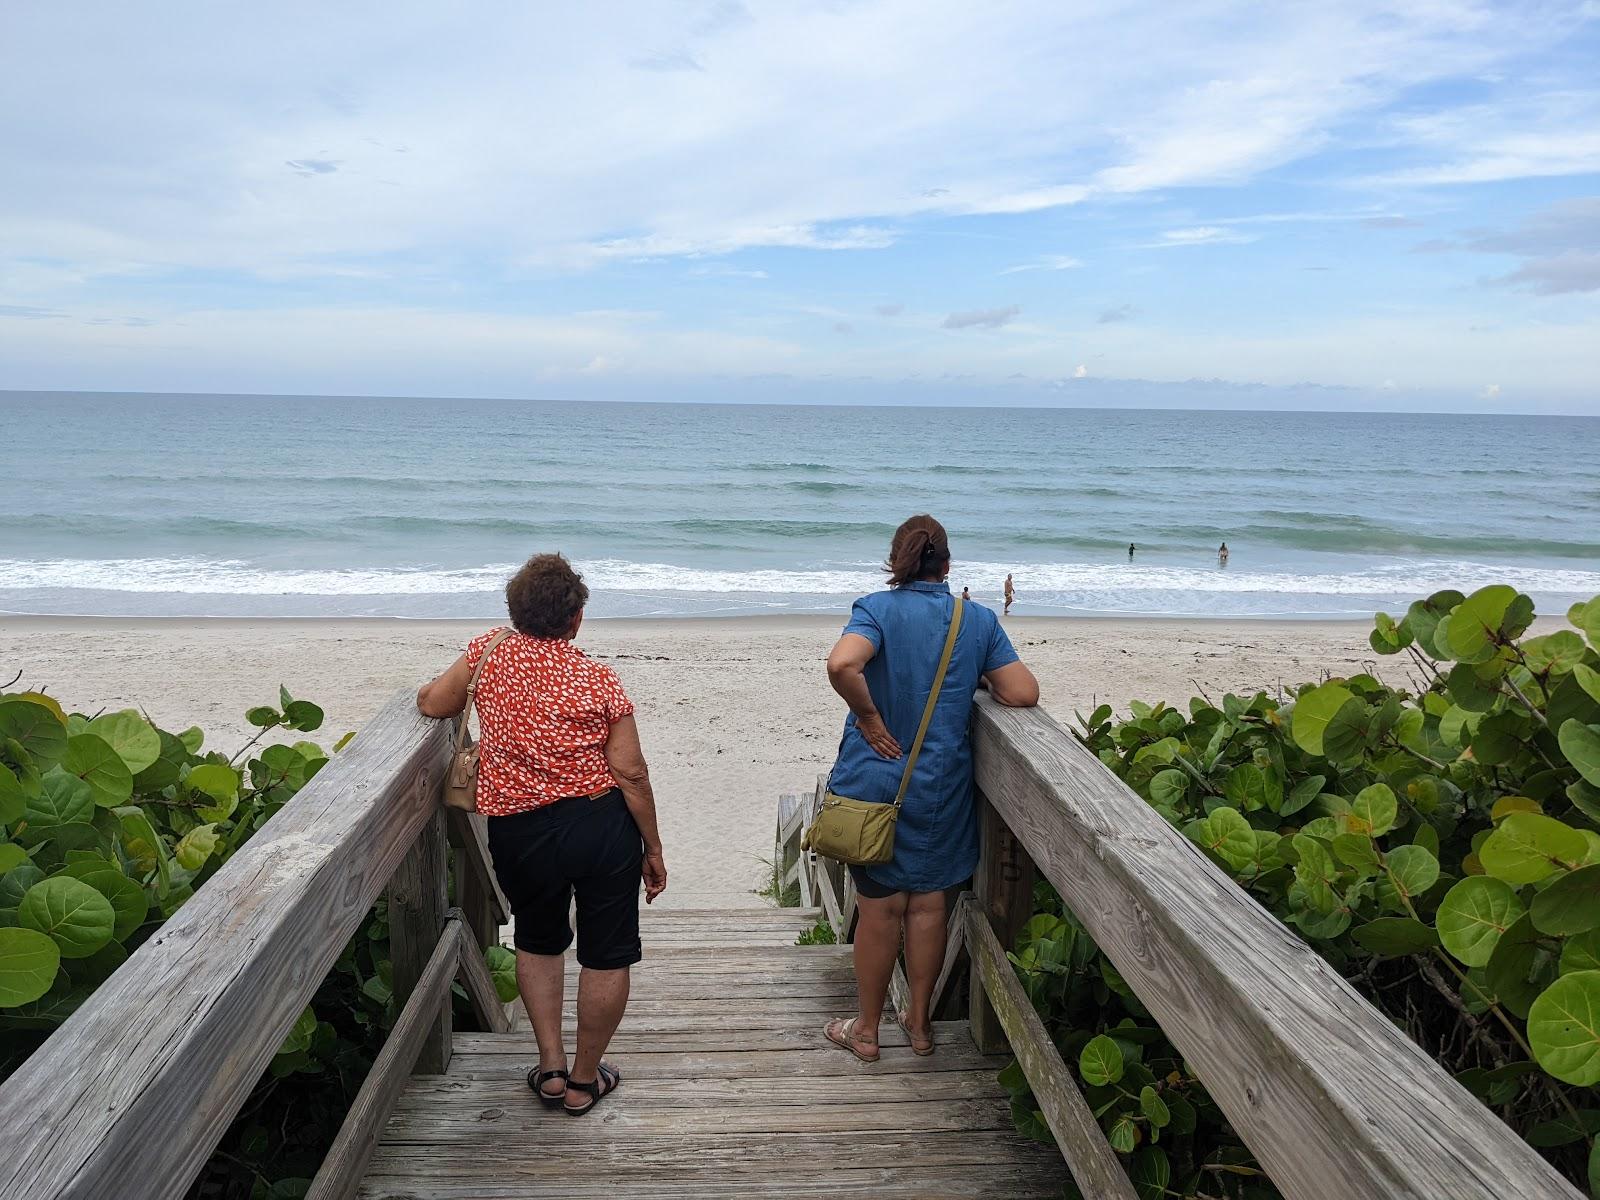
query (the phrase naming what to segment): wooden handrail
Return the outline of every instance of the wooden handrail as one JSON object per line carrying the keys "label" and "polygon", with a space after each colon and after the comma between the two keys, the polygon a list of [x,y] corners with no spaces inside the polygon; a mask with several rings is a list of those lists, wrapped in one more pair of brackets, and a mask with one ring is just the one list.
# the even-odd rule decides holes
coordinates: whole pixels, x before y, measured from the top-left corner
{"label": "wooden handrail", "polygon": [[1004,709],[982,694],[973,709],[975,777],[983,796],[1147,1007],[1287,1198],[1299,1200],[1580,1200],[1578,1193],[1539,1155],[1352,988],[1333,968],[1248,895],[1041,709]]}
{"label": "wooden handrail", "polygon": [[184,1194],[335,960],[434,814],[449,747],[447,726],[419,716],[409,689],[392,698],[370,724],[213,876],[0,1087],[0,1125],[7,1133],[6,1154],[0,1164],[0,1200],[55,1198],[147,1200]]}

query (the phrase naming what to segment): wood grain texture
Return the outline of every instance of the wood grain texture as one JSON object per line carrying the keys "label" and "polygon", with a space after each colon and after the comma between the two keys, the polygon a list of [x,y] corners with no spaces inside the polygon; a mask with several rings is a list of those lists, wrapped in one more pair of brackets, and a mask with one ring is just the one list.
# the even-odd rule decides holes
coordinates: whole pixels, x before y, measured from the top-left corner
{"label": "wood grain texture", "polygon": [[463,955],[480,955],[458,914],[450,917],[422,974],[369,1071],[307,1193],[306,1200],[347,1200],[354,1196],[376,1143],[436,1023],[436,1010],[450,997],[450,982]]}
{"label": "wood grain texture", "polygon": [[974,977],[981,982],[1038,1103],[1079,1188],[1088,1200],[1138,1200],[1128,1177],[1022,987],[983,911],[975,904],[964,904],[961,910]]}
{"label": "wood grain texture", "polygon": [[[1035,865],[1021,842],[980,792],[976,798],[980,825],[980,862],[975,874],[972,902],[986,918],[989,927],[1002,946],[1010,949],[1033,910],[1032,892],[1036,874]],[[1006,1049],[1006,1035],[989,996],[975,972],[969,976],[969,1013],[975,1042],[982,1051],[995,1054]]]}
{"label": "wood grain texture", "polygon": [[391,699],[374,720],[172,917],[0,1088],[0,1126],[7,1132],[7,1152],[0,1162],[0,1197],[17,1200],[57,1197],[134,1200],[182,1196],[435,807],[449,745],[445,725],[420,717],[409,688]]}
{"label": "wood grain texture", "polygon": [[1360,996],[1337,972],[1251,898],[1040,709],[1003,709],[981,693],[974,707],[973,731],[977,785],[1176,1045],[1287,1198],[1298,1200],[1580,1200],[1547,1163]]}
{"label": "wood grain texture", "polygon": [[499,943],[499,928],[511,920],[509,905],[494,874],[488,847],[486,819],[483,815],[451,808],[446,809],[454,855],[458,906],[462,909],[468,925],[481,948]]}
{"label": "wood grain texture", "polygon": [[[824,1019],[843,1010],[850,949],[790,946],[685,948],[681,955],[648,958],[633,971],[639,991],[607,1053],[622,1070],[622,1085],[593,1116],[577,1122],[544,1110],[527,1092],[524,1077],[539,1055],[532,1035],[460,1034],[446,1075],[412,1077],[398,1100],[357,1195],[397,1200],[598,1196],[737,1197],[811,1195],[838,1197],[1058,1197],[1067,1174],[1058,1154],[1016,1134],[997,1074],[1006,1059],[978,1054],[964,1022],[936,1023],[937,1054],[914,1056],[899,1026],[883,1025],[881,1061],[862,1064],[823,1037]],[[707,914],[674,917],[670,910],[645,919],[713,933],[719,923]],[[751,923],[751,917],[727,914],[734,923]]]}
{"label": "wood grain texture", "polygon": [[476,937],[457,910],[452,910],[447,926],[452,922],[456,923],[461,942],[457,975],[466,990],[474,1012],[483,1028],[490,1033],[503,1034],[511,1031],[505,1003],[500,1000],[484,957],[484,948],[477,944]]}
{"label": "wood grain texture", "polygon": [[[448,903],[448,848],[445,810],[441,805],[429,817],[386,889],[394,997],[399,1005],[406,1004],[425,971],[440,940]],[[437,1003],[433,1029],[418,1057],[418,1071],[429,1074],[442,1073],[449,1064],[452,1008],[446,997]]]}

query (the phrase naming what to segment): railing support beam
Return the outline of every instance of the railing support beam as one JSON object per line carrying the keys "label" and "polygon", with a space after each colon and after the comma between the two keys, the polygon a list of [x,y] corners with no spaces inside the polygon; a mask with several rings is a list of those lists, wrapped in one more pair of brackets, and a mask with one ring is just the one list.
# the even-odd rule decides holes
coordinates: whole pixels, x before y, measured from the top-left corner
{"label": "railing support beam", "polygon": [[[974,896],[979,915],[985,920],[1003,949],[1011,949],[1032,911],[1032,897],[1036,868],[1025,848],[980,791],[977,797],[980,825],[980,861],[974,877]],[[992,1054],[1007,1052],[1006,1033],[976,970],[969,976],[969,1015],[974,1041],[982,1052]]]}
{"label": "railing support beam", "polygon": [[[436,807],[387,888],[393,989],[396,1006],[403,1009],[423,977],[440,939],[448,907],[448,846],[445,810]],[[451,1005],[448,990],[428,1017],[430,1027],[415,1064],[419,1074],[444,1074],[451,1056]]]}

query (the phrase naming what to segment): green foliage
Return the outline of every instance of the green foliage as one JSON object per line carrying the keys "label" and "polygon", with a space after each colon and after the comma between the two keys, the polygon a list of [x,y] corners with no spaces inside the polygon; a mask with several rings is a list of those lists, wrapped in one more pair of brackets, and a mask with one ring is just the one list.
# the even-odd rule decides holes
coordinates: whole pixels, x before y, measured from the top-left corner
{"label": "green foliage", "polygon": [[825,920],[820,920],[811,929],[801,932],[796,939],[796,945],[831,945],[836,944],[837,938],[832,926]]}
{"label": "green foliage", "polygon": [[[1112,770],[1256,899],[1287,924],[1575,1182],[1600,1192],[1591,1176],[1600,1121],[1600,1075],[1600,598],[1570,610],[1570,628],[1523,640],[1534,616],[1531,600],[1498,585],[1471,594],[1444,591],[1413,604],[1400,621],[1378,613],[1369,643],[1381,655],[1404,655],[1416,687],[1408,691],[1364,675],[1306,685],[1283,697],[1194,699],[1185,710],[1135,702],[1122,722],[1104,705],[1083,722],[1082,741]],[[1068,1062],[1077,1062],[1088,1100],[1141,1194],[1208,1195],[1254,1200],[1276,1195],[1148,1013],[1050,889],[1040,886],[1039,911],[1024,929],[1011,960]],[[1019,1130],[1048,1138],[1018,1073],[1007,1077]]]}
{"label": "green foliage", "polygon": [[[204,736],[195,727],[175,734],[155,726],[134,709],[88,717],[64,712],[49,696],[36,692],[0,696],[0,1076],[10,1073],[327,763],[328,753],[309,740],[254,748],[272,730],[312,733],[322,725],[323,710],[280,689],[278,706],[252,709],[248,719],[260,732],[234,756],[203,750]],[[195,1195],[287,1198],[303,1194],[395,1016],[384,905],[380,902],[305,1009],[196,1186]],[[517,997],[513,954],[496,946],[485,954],[500,997],[508,1001]],[[457,997],[464,1026],[471,1021],[464,994]]]}

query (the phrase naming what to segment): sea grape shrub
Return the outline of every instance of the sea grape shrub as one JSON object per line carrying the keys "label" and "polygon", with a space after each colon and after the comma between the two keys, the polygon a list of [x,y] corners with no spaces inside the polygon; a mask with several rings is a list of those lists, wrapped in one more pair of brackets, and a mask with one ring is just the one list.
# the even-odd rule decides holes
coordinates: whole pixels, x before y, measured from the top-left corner
{"label": "sea grape shrub", "polygon": [[[43,692],[0,693],[0,1076],[8,1075],[104,980],[323,767],[330,754],[309,740],[259,745],[268,734],[310,734],[323,725],[322,709],[279,688],[279,705],[251,708],[245,718],[259,732],[234,755],[208,750],[199,728],[169,733],[133,709],[90,717],[68,713]],[[380,900],[304,1010],[194,1189],[194,1195],[286,1198],[302,1194],[395,1018],[386,908]],[[485,954],[501,1000],[516,999],[514,957],[496,946]],[[466,998],[457,985],[462,1025],[471,1021]]]}
{"label": "sea grape shrub", "polygon": [[[1413,604],[1401,619],[1377,613],[1369,643],[1380,656],[1404,656],[1409,691],[1365,674],[1306,685],[1283,697],[1192,698],[1186,710],[1135,703],[1124,721],[1103,705],[1085,720],[1080,738],[1110,769],[1309,944],[1576,1183],[1600,1198],[1600,707],[1600,597],[1569,610],[1567,627],[1530,638],[1534,603],[1511,587],[1490,586],[1468,596],[1445,590]],[[1046,886],[1039,912],[1024,930],[1012,960],[1069,1061],[1076,1061],[1091,1102],[1143,1195],[1275,1196],[1164,1038],[1110,964]],[[1038,1134],[1040,1123],[1018,1075],[1010,1075],[1020,1127]]]}

